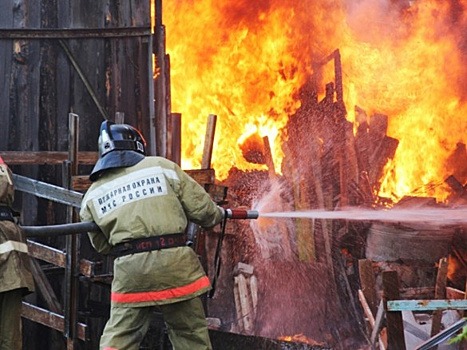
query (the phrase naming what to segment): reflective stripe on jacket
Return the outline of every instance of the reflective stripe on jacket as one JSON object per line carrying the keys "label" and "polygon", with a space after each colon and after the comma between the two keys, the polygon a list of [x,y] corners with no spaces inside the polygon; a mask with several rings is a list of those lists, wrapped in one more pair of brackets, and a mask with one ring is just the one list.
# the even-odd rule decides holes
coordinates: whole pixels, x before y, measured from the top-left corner
{"label": "reflective stripe on jacket", "polygon": [[[138,238],[184,232],[189,220],[204,227],[212,227],[222,220],[223,210],[214,203],[203,187],[190,177],[176,164],[162,157],[148,157],[131,167],[108,170],[90,187],[83,199],[80,215],[82,221],[95,221],[103,233],[89,233],[91,243],[98,252],[108,253],[112,246],[122,242]],[[210,284],[195,252],[189,247],[173,248],[127,255],[115,259],[111,299],[113,305],[130,306],[138,306],[164,304],[188,299],[210,290]]]}
{"label": "reflective stripe on jacket", "polygon": [[10,252],[11,251],[15,251],[24,253],[28,253],[28,249],[27,244],[21,242],[13,241],[10,240],[3,243],[0,243],[0,254],[5,254]]}

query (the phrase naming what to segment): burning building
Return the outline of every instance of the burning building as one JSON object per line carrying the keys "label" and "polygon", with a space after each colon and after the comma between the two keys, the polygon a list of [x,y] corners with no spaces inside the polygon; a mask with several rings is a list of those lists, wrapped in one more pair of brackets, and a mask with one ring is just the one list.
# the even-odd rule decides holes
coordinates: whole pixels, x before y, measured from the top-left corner
{"label": "burning building", "polygon": [[[233,204],[251,206],[267,211],[318,209],[337,210],[349,206],[375,208],[465,205],[466,139],[465,36],[467,4],[462,1],[367,1],[295,2],[271,1],[252,4],[239,2],[195,3],[176,2],[164,3],[163,17],[167,30],[167,51],[170,55],[172,108],[186,117],[182,121],[182,162],[185,168],[197,168],[203,152],[201,141],[207,114],[215,113],[219,116],[212,160],[218,179],[229,187]],[[325,318],[338,329],[339,320],[355,318],[357,306],[341,309],[351,298],[354,281],[338,281],[349,266],[338,266],[342,255],[355,259],[378,254],[365,248],[367,235],[374,239],[378,227],[365,223],[296,220],[292,222],[261,223],[254,239],[231,237],[234,262],[246,261],[259,270],[259,280],[270,292],[263,292],[257,306],[264,319],[258,319],[253,332],[270,337],[301,332],[316,340],[342,343],[348,334],[334,335]],[[405,229],[424,233],[426,254],[432,256],[424,267],[430,276],[405,283],[431,283],[438,256],[448,254],[452,242],[437,227],[421,229],[410,225]],[[331,289],[345,298],[320,304],[319,299],[331,295]],[[221,308],[213,300],[212,311],[222,316]],[[463,260],[460,275],[465,276],[465,252]],[[454,251],[466,251],[461,244]],[[440,254],[436,246],[445,247]]]}

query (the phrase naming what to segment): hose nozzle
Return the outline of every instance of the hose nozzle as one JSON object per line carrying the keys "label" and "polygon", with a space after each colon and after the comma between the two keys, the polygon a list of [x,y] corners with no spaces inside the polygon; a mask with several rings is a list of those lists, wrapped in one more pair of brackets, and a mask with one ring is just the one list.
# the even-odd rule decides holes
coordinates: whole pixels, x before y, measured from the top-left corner
{"label": "hose nozzle", "polygon": [[225,216],[230,219],[257,219],[259,216],[259,212],[255,210],[234,209],[225,209]]}

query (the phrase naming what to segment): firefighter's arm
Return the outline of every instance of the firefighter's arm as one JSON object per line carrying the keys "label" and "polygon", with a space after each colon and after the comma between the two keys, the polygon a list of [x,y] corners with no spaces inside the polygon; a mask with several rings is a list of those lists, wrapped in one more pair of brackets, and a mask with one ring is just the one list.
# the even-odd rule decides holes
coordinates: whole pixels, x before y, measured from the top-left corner
{"label": "firefighter's arm", "polygon": [[[97,231],[93,232],[88,232],[88,236],[92,245],[97,252],[104,254],[108,254],[112,247],[108,241],[108,239],[105,234],[101,231]],[[94,220],[87,206],[83,206],[80,211],[80,215],[81,221],[94,221]]]}
{"label": "firefighter's arm", "polygon": [[181,169],[177,167],[176,170],[180,179],[180,188],[179,197],[188,219],[205,228],[210,228],[220,223],[224,216],[224,209],[218,206],[212,199],[202,186]]}
{"label": "firefighter's arm", "polygon": [[109,243],[103,232],[99,231],[100,232],[88,232],[88,236],[90,240],[92,245],[95,249],[98,252],[104,254],[108,254],[110,251],[112,247]]}

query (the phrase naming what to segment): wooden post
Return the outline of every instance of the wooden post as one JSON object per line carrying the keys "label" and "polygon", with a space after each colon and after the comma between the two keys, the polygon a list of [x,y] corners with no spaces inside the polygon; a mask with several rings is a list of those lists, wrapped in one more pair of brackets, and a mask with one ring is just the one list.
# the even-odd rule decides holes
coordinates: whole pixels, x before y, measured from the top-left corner
{"label": "wooden post", "polygon": [[154,30],[156,43],[153,47],[156,58],[156,64],[159,69],[159,73],[154,82],[155,86],[155,115],[156,135],[156,151],[158,156],[166,157],[167,153],[167,121],[170,110],[169,94],[170,90],[168,86],[170,76],[168,69],[169,62],[166,52],[166,36],[165,27],[162,23],[162,0],[155,0],[155,12],[156,17]]}
{"label": "wooden post", "polygon": [[171,160],[180,166],[181,164],[181,117],[182,119],[181,113],[171,113],[169,117],[168,128],[167,141],[168,145],[167,150],[167,158]]}
{"label": "wooden post", "polygon": [[375,277],[371,261],[367,259],[362,259],[358,261],[361,288],[366,300],[373,315],[376,313],[377,304],[376,287]]}
{"label": "wooden post", "polygon": [[398,311],[387,312],[387,301],[392,300],[400,300],[398,273],[395,271],[385,271],[382,273],[383,293],[384,310],[386,311],[387,329],[388,345],[387,350],[406,350],[403,325],[402,313]]}
{"label": "wooden post", "polygon": [[[72,350],[76,348],[78,339],[77,335],[78,311],[78,290],[79,286],[78,275],[78,267],[79,235],[68,235],[66,238],[66,258],[65,281],[65,325],[64,334],[67,340],[67,350]],[[70,112],[69,117],[69,160],[64,162],[63,171],[63,175],[64,187],[70,189],[72,176],[77,174],[78,164],[77,158],[79,137],[79,116]],[[67,222],[73,222],[76,218],[76,210],[71,206],[67,208]]]}
{"label": "wooden post", "polygon": [[207,169],[211,168],[211,164],[213,148],[217,118],[217,116],[213,114],[208,115],[208,120],[206,130],[205,140],[203,152],[202,165],[201,163],[202,169]]}
{"label": "wooden post", "polygon": [[[435,290],[435,299],[444,299],[446,295],[447,274],[448,270],[448,262],[447,258],[441,258],[439,261],[438,271],[437,276]],[[431,336],[435,336],[437,334],[441,331],[441,322],[443,310],[437,310],[433,312],[431,332]],[[436,350],[437,346],[432,349]]]}

